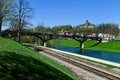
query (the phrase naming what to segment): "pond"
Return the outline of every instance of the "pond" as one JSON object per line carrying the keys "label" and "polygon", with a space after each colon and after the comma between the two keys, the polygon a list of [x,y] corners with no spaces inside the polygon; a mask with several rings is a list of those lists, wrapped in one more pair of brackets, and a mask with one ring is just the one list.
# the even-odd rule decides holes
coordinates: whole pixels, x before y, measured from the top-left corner
{"label": "pond", "polygon": [[101,59],[113,62],[120,63],[120,54],[112,53],[108,52],[104,52],[92,50],[80,50],[80,48],[75,48],[67,47],[59,46],[54,48],[60,50],[74,53],[78,54],[92,57]]}

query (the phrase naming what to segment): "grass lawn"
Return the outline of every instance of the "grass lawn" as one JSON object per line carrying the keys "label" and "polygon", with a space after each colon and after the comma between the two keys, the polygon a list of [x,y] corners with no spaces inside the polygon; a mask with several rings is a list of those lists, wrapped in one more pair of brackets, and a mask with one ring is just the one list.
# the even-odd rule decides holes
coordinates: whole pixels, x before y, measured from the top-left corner
{"label": "grass lawn", "polygon": [[[74,40],[58,40],[58,43],[56,43],[60,46],[75,47],[79,47],[80,45],[80,43]],[[51,45],[54,45],[55,41],[53,40],[51,40],[49,41]]]}
{"label": "grass lawn", "polygon": [[[85,49],[96,50],[101,51],[112,52],[116,53],[120,53],[120,41],[111,41],[103,43],[100,43],[99,45],[92,47],[90,47],[98,42],[94,40],[87,40],[87,42],[86,40],[84,44],[85,48]],[[75,47],[79,48],[80,44],[80,43],[74,40],[59,40],[58,43],[59,46],[64,46],[71,47]],[[54,42],[54,41],[55,40],[51,40],[50,42],[52,46]]]}
{"label": "grass lawn", "polygon": [[94,47],[86,48],[89,49],[96,50],[109,52],[120,53],[120,41],[112,41],[108,42],[102,43],[101,44]]}
{"label": "grass lawn", "polygon": [[79,79],[75,77],[69,70],[64,67],[60,65],[54,61],[48,58],[43,55],[36,52],[18,43],[12,40],[6,39],[0,37],[0,79],[5,80],[13,80],[17,79],[22,80],[77,80]]}
{"label": "grass lawn", "polygon": [[[74,40],[69,40],[65,39],[63,40],[58,40],[58,45],[61,46],[72,47],[76,48],[80,48],[80,43],[78,41]],[[85,43],[85,48],[87,48],[94,45],[96,43],[98,43],[94,40],[89,40],[85,41],[84,45]],[[54,45],[55,41],[53,40],[51,40],[49,41],[51,45]]]}

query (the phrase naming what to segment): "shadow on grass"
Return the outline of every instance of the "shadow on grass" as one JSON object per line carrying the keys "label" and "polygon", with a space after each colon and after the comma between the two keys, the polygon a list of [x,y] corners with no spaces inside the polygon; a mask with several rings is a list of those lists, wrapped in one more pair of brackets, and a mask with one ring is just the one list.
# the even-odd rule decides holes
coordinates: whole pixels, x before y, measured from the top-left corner
{"label": "shadow on grass", "polygon": [[17,54],[13,52],[9,52],[3,51],[4,52],[0,52],[0,79],[5,80],[72,80],[72,79],[63,73],[52,67],[48,65],[41,61],[39,61],[31,57],[25,56],[18,54]]}
{"label": "shadow on grass", "polygon": [[85,47],[86,48],[94,47],[100,44],[102,42],[96,42],[98,43],[94,43],[93,45]]}

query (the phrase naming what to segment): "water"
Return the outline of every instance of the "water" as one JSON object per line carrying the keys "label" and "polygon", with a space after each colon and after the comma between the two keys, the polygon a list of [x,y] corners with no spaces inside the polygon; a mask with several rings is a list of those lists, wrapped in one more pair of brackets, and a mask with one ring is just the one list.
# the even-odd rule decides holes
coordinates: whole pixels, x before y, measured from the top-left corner
{"label": "water", "polygon": [[75,48],[67,47],[59,46],[57,47],[56,48],[56,49],[65,51],[74,53],[83,55],[92,57],[101,59],[113,62],[120,63],[120,54],[117,54],[108,52],[104,52],[91,50],[80,50],[79,48]]}

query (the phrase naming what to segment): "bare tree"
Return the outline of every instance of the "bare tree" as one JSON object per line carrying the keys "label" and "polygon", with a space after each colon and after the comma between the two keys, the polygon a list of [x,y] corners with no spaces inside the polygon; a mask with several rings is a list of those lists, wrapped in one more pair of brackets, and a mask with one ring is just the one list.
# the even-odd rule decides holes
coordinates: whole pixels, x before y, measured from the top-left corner
{"label": "bare tree", "polygon": [[[26,0],[17,0],[16,4],[15,5],[15,11],[14,18],[15,18],[13,22],[12,22],[18,31],[18,40],[20,43],[20,39],[21,35],[20,34],[23,28],[29,26],[27,25],[31,25],[29,22],[29,20],[33,17],[32,13],[33,15],[33,8],[31,8],[29,2]],[[15,22],[17,23],[14,23]]]}
{"label": "bare tree", "polygon": [[8,20],[6,18],[8,17],[11,11],[11,9],[10,8],[14,1],[15,0],[0,0],[0,32],[1,32],[3,21]]}

